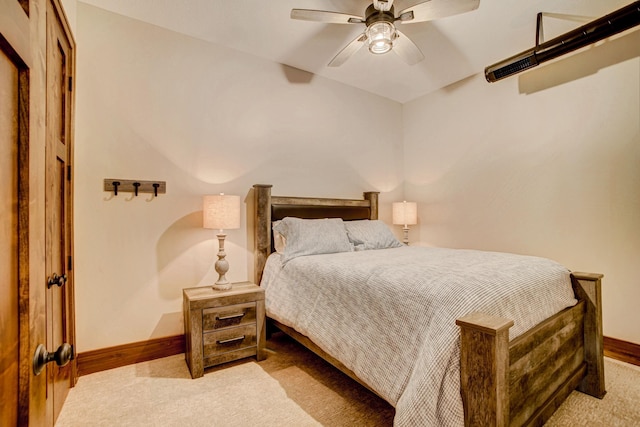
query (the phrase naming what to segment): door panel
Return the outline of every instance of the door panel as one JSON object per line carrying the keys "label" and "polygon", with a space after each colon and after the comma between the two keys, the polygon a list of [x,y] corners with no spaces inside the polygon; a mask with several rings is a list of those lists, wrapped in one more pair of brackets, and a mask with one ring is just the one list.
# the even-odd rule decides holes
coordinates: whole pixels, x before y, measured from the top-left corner
{"label": "door panel", "polygon": [[[73,51],[67,38],[70,33],[62,16],[60,0],[0,0],[0,271],[2,275],[0,282],[0,425],[52,426],[69,387],[75,381],[75,366],[61,370],[47,368],[51,373],[36,375],[33,366],[34,354],[41,344],[53,345],[64,340],[74,344],[73,287],[55,287],[49,292],[46,279],[54,266],[61,275],[72,265],[70,258],[71,252],[71,183],[67,180],[71,154],[71,97],[65,79],[70,76]],[[58,65],[51,67],[51,77],[47,75],[48,61]],[[48,111],[54,112],[55,120],[49,121]],[[63,384],[59,393],[54,378]],[[48,214],[47,205],[52,207],[54,214]],[[55,42],[47,43],[52,36]]]}
{"label": "door panel", "polygon": [[[47,61],[46,96],[47,136],[45,162],[46,166],[45,186],[46,260],[47,275],[51,278],[55,275],[62,276],[67,279],[48,288],[46,295],[47,333],[47,350],[54,351],[65,343],[74,344],[73,325],[73,283],[69,260],[71,255],[71,185],[69,173],[70,169],[71,149],[69,141],[71,130],[71,101],[70,80],[72,72],[72,54],[70,43],[59,15],[53,2],[49,0],[47,8]],[[70,388],[74,382],[74,362],[61,366],[52,363],[47,366],[47,408],[51,408],[53,423],[57,418]]]}
{"label": "door panel", "polygon": [[0,403],[0,425],[5,426],[18,425],[19,369],[19,298],[18,205],[18,84],[19,70],[8,56],[0,49],[0,219],[0,270],[3,276],[0,282]]}
{"label": "door panel", "polygon": [[[73,41],[63,16],[61,0],[0,0],[0,271],[2,275],[0,282],[0,426],[53,426],[67,391],[75,382],[76,370],[73,362],[62,369],[47,365],[46,373],[36,375],[33,366],[34,354],[45,345],[54,352],[61,341],[75,345],[73,308],[72,245],[72,191],[70,177],[72,154],[72,99],[68,80],[73,70]],[[48,278],[54,273],[67,275],[68,281],[61,287],[48,285]]]}
{"label": "door panel", "polygon": [[0,271],[3,275],[0,281],[0,425],[27,425],[29,421],[29,409],[38,405],[37,398],[30,395],[31,375],[29,369],[31,352],[30,333],[38,333],[37,325],[30,323],[29,313],[30,307],[37,310],[38,306],[30,297],[29,286],[31,237],[29,233],[29,162],[31,112],[29,106],[33,72],[27,64],[32,54],[32,47],[29,41],[31,23],[27,14],[17,1],[6,3],[0,2],[0,247]]}

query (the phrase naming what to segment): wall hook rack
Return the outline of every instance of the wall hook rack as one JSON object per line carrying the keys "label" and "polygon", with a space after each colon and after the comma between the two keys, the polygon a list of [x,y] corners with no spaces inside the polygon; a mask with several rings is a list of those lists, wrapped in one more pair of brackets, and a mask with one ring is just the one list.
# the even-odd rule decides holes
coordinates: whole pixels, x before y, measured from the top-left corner
{"label": "wall hook rack", "polygon": [[132,192],[136,197],[140,193],[151,193],[156,197],[160,194],[166,194],[166,181],[129,180],[123,179],[104,179],[104,184],[103,191],[113,192],[114,196],[117,196],[119,192]]}

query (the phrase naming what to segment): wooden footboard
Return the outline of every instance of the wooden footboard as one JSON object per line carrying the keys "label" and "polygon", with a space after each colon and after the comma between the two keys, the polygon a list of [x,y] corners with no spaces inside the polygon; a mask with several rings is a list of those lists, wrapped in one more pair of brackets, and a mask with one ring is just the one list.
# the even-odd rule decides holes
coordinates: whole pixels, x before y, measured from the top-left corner
{"label": "wooden footboard", "polygon": [[502,426],[542,425],[573,390],[577,389],[600,399],[605,395],[604,377],[601,294],[601,274],[572,273],[572,281],[578,304],[555,315],[510,342],[508,330],[514,323],[510,320],[475,312],[456,321],[461,329],[461,390],[465,413],[465,425]]}

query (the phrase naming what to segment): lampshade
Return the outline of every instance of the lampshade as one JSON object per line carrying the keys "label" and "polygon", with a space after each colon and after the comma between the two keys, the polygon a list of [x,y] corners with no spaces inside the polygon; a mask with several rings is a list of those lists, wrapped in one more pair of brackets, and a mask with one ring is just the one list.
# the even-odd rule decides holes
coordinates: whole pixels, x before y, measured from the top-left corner
{"label": "lampshade", "polygon": [[392,206],[392,218],[393,224],[398,225],[413,225],[417,224],[417,202],[408,202],[404,201],[402,202],[394,202]]}
{"label": "lampshade", "polygon": [[210,195],[204,196],[203,203],[203,227],[210,229],[236,229],[240,228],[240,197],[236,195],[226,195],[222,193],[218,195]]}
{"label": "lampshade", "polygon": [[366,29],[366,33],[368,40],[368,46],[371,53],[378,54],[383,54],[392,49],[395,32],[395,28],[393,24],[389,22],[384,21],[382,22],[377,22],[372,24]]}

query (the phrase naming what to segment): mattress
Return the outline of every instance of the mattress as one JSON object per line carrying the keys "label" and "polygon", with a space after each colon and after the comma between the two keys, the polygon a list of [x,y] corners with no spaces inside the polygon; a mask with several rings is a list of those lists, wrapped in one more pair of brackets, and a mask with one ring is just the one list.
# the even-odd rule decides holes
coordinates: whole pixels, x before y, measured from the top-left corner
{"label": "mattress", "polygon": [[465,424],[460,389],[460,355],[459,332],[455,319],[476,311],[515,320],[510,332],[510,340],[561,310],[576,304],[569,269],[549,259],[495,252],[404,246],[397,248],[302,256],[283,262],[281,254],[273,253],[267,260],[261,285],[265,290],[266,315],[305,335],[356,374],[359,378],[396,408],[394,426],[459,426]]}

